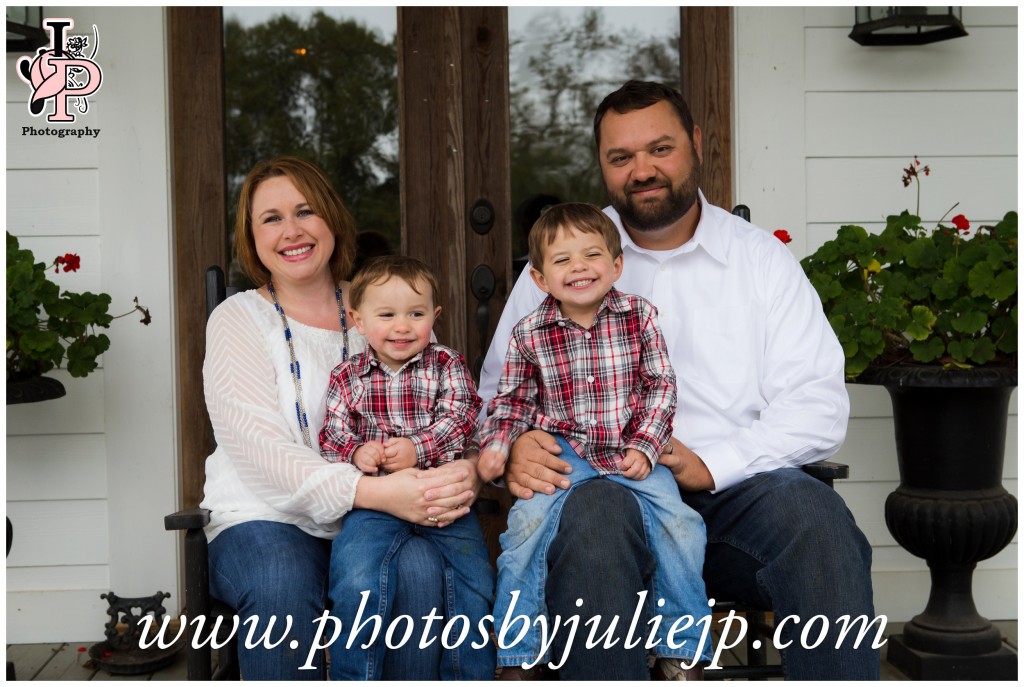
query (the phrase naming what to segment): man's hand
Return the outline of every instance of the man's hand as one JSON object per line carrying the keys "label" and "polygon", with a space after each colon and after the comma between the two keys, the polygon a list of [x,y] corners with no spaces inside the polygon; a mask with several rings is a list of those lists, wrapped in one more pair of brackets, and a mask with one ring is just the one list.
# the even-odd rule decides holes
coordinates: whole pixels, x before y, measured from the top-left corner
{"label": "man's hand", "polygon": [[385,459],[385,453],[383,443],[374,441],[362,444],[357,448],[353,454],[352,462],[358,469],[367,474],[378,474],[378,468]]}
{"label": "man's hand", "polygon": [[659,457],[658,463],[670,468],[678,485],[685,491],[696,491],[713,490],[715,486],[714,480],[707,467],[698,455],[673,437]]}
{"label": "man's hand", "polygon": [[652,469],[650,461],[643,453],[635,449],[627,449],[624,454],[620,466],[621,474],[630,479],[637,480],[641,480],[647,477],[650,473]]}
{"label": "man's hand", "polygon": [[412,467],[416,467],[418,463],[416,453],[415,446],[410,439],[403,437],[392,437],[383,443],[384,455],[384,460],[381,465],[387,472],[394,472]]}
{"label": "man's hand", "polygon": [[533,430],[524,434],[514,442],[505,471],[505,481],[511,493],[518,498],[530,499],[536,492],[553,494],[556,487],[567,490],[571,483],[563,475],[571,472],[570,465],[556,456],[561,452],[561,448],[552,436],[542,430]]}
{"label": "man's hand", "polygon": [[485,482],[489,482],[502,475],[506,461],[506,457],[504,453],[498,450],[487,448],[480,452],[479,458],[477,462],[477,471],[481,480]]}

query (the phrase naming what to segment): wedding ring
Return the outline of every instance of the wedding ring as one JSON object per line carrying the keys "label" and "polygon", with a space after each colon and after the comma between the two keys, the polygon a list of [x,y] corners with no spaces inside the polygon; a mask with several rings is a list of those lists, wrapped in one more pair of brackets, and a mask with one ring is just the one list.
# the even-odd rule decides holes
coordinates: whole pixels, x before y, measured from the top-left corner
{"label": "wedding ring", "polygon": [[434,516],[428,516],[427,519],[430,522],[434,523],[438,523],[438,518]]}

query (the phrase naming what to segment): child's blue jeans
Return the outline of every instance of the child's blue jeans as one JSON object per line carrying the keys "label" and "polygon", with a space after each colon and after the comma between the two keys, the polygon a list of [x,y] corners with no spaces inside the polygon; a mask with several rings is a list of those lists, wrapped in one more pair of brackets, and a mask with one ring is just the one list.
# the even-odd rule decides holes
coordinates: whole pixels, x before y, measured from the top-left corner
{"label": "child's blue jeans", "polygon": [[[710,661],[710,646],[701,646],[702,618],[710,613],[702,574],[706,537],[703,518],[681,500],[678,488],[670,470],[658,464],[644,480],[633,480],[620,475],[602,476],[631,489],[640,507],[648,545],[657,561],[647,605],[650,618],[660,614],[662,620],[654,637],[661,642],[651,651],[659,657],[689,660],[700,653],[702,660]],[[586,460],[582,459],[561,435],[553,435],[563,450],[559,457],[571,465],[570,487],[550,495],[535,493],[531,499],[518,499],[509,512],[507,530],[500,538],[502,553],[498,559],[498,586],[494,614],[494,627],[498,642],[498,664],[502,666],[532,664],[540,657],[545,662],[550,660],[550,648],[542,646],[542,634],[534,619],[547,615],[545,593],[548,548],[557,531],[565,496],[579,485],[602,477]],[[685,615],[692,619],[689,629],[676,631],[671,636],[673,647],[667,642],[674,623]],[[632,618],[619,618],[616,626],[619,636],[624,638]],[[586,602],[584,598],[577,634],[585,634]],[[531,628],[514,646],[507,646],[523,632],[523,615]],[[646,642],[650,627],[639,627],[634,636]],[[612,619],[601,618],[601,625],[606,628]],[[512,591],[520,592],[512,607]],[[548,617],[548,636],[553,631]],[[608,518],[616,518],[616,513],[607,513]]]}
{"label": "child's blue jeans", "polygon": [[[444,645],[438,676],[439,680],[492,680],[495,668],[495,647],[488,634],[491,626],[484,618],[489,615],[493,601],[495,578],[479,523],[473,511],[443,528],[418,526],[387,514],[369,510],[354,510],[344,517],[341,530],[332,546],[329,581],[329,595],[333,605],[331,614],[342,623],[342,632],[330,648],[330,680],[381,680],[384,655],[397,644],[418,645],[422,642]],[[422,537],[436,547],[444,562],[444,608],[436,609],[436,618],[428,623],[421,618],[391,617],[395,592],[396,554],[411,537]]]}

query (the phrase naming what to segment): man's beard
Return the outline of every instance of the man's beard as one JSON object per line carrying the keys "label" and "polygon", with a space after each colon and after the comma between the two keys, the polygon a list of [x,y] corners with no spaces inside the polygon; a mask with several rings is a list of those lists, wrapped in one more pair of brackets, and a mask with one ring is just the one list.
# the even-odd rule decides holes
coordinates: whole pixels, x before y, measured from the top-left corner
{"label": "man's beard", "polygon": [[[617,211],[625,227],[643,232],[660,230],[673,224],[683,217],[693,206],[697,199],[701,173],[701,163],[694,150],[694,163],[687,178],[678,186],[659,176],[642,183],[631,183],[626,187],[625,192],[608,190],[611,205]],[[667,185],[668,197],[654,201],[636,201],[632,195],[632,191]]]}

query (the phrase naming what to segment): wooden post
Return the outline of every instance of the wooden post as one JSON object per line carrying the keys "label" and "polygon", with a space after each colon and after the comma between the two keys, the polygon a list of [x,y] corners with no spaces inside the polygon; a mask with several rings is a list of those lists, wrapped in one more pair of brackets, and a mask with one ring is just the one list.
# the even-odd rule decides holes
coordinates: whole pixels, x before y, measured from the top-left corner
{"label": "wooden post", "polygon": [[709,201],[728,210],[733,208],[732,140],[732,9],[727,7],[680,7],[680,58],[682,93],[690,108],[695,122],[703,131],[703,177],[701,188]]}
{"label": "wooden post", "polygon": [[[400,7],[398,17],[398,51],[403,253],[424,259],[436,272],[442,288],[442,317],[435,328],[439,341],[462,352],[472,366],[494,330],[510,286],[511,250],[511,210],[509,167],[508,60],[507,13],[503,7]],[[478,312],[479,303],[471,288],[470,279],[480,265],[492,270],[496,287],[487,312]],[[492,213],[492,228],[481,234],[471,226],[470,215],[475,205],[483,218],[488,204]]]}
{"label": "wooden post", "polygon": [[181,507],[195,507],[202,500],[206,458],[212,450],[210,429],[205,406],[202,382],[202,366],[205,355],[206,310],[203,283],[206,268],[213,264],[227,268],[228,256],[226,221],[226,184],[224,170],[224,98],[223,85],[222,10],[218,7],[173,7],[167,9],[170,70],[170,93],[174,219],[173,234],[175,262],[178,369],[178,407],[181,431]]}

